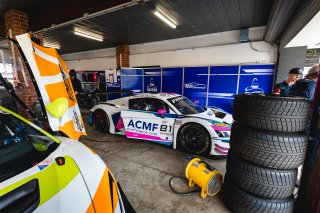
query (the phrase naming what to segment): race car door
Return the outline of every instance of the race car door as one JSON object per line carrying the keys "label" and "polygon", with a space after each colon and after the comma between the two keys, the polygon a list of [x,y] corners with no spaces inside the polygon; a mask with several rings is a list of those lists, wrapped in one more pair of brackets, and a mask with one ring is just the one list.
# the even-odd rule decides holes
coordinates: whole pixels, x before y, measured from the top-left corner
{"label": "race car door", "polygon": [[[123,120],[126,131],[126,135],[128,138],[132,138],[148,140],[159,143],[167,145],[172,145],[173,141],[173,127],[175,120],[176,115],[169,107],[166,103],[161,100],[154,98],[137,98],[129,100],[129,110],[121,110],[121,116]],[[164,110],[167,112],[163,114],[158,113],[158,110]]]}

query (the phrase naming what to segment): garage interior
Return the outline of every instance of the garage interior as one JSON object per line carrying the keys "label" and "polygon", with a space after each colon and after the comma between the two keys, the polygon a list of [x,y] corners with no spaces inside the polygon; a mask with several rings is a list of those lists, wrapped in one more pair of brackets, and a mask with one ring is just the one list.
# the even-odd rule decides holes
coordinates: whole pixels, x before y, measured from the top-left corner
{"label": "garage interior", "polygon": [[[78,140],[97,152],[110,169],[136,212],[238,212],[225,204],[220,194],[202,199],[199,191],[186,196],[179,195],[170,190],[169,181],[172,176],[185,176],[187,165],[191,157],[199,157],[225,176],[227,157],[191,154],[163,145],[104,132],[89,124],[92,108],[99,103],[127,96],[127,92],[144,93],[177,93],[187,97],[194,103],[204,107],[216,106],[222,109],[226,114],[234,112],[234,101],[236,96],[245,93],[257,93],[272,94],[274,85],[286,79],[290,69],[296,67],[302,68],[304,76],[314,64],[319,64],[320,52],[320,0],[228,0],[224,1],[212,0],[96,0],[92,1],[78,0],[34,1],[1,0],[0,5],[0,34],[13,38],[24,33],[30,33],[34,42],[50,48],[55,48],[69,70],[73,69],[81,83],[84,96],[78,102],[87,134]],[[6,77],[14,86],[16,95],[37,115],[35,105],[39,97],[33,85],[34,78],[18,60],[22,55],[7,39],[1,39],[0,44],[0,74]],[[320,212],[319,177],[320,154],[317,149],[313,166],[309,167],[305,165],[299,191],[295,187],[294,198],[299,198],[295,205],[295,212]],[[172,183],[182,191],[188,190],[187,181],[176,180]],[[19,106],[19,114],[33,121],[30,115]],[[309,147],[306,160],[312,155]],[[161,20],[156,13],[160,14],[166,21]],[[170,76],[169,72],[180,73]],[[2,100],[0,105],[7,105]]]}

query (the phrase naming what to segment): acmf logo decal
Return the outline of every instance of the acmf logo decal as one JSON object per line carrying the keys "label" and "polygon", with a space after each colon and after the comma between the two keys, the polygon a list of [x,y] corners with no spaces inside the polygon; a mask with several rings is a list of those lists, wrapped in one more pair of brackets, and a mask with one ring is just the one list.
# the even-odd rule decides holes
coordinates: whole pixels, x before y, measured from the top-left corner
{"label": "acmf logo decal", "polygon": [[152,131],[156,131],[154,130],[158,129],[158,124],[154,123],[149,123],[142,121],[133,121],[132,118],[129,122],[127,127],[131,127],[133,128],[147,130]]}

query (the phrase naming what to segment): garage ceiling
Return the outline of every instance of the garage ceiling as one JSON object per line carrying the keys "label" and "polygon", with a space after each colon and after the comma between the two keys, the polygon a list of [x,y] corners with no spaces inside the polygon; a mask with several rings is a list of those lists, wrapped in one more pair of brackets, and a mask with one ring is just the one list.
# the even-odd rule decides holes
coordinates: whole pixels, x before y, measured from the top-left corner
{"label": "garage ceiling", "polygon": [[[21,7],[14,7],[26,12],[30,15],[30,28],[35,32],[47,26],[47,30],[43,30],[45,40],[50,42],[59,43],[61,47],[59,53],[68,53],[113,47],[122,43],[134,44],[172,39],[193,36],[212,33],[262,26],[267,24],[273,3],[273,1],[267,0],[179,0],[152,0],[111,12],[106,13],[89,19],[50,28],[52,24],[58,24],[62,22],[62,17],[53,17],[52,12],[56,13],[66,14],[64,7],[70,7],[68,3],[59,4],[63,11],[55,10],[54,4],[51,6],[53,11],[49,12],[47,4],[53,4],[47,0],[39,1],[33,0],[23,4],[19,1],[6,0],[7,4],[13,2]],[[95,41],[72,34],[75,26],[95,32],[103,34],[104,42]],[[155,7],[164,11],[177,22],[178,26],[175,30],[169,27],[156,17],[153,13]],[[87,10],[83,9],[68,13],[69,20],[77,18],[89,11],[93,12],[97,12],[97,8],[92,8],[87,5]],[[104,1],[104,6],[102,0],[95,0],[100,7],[105,9],[129,1]],[[49,16],[48,20],[39,20],[39,17],[46,17],[46,10],[48,10]],[[47,22],[51,19],[51,25]]]}

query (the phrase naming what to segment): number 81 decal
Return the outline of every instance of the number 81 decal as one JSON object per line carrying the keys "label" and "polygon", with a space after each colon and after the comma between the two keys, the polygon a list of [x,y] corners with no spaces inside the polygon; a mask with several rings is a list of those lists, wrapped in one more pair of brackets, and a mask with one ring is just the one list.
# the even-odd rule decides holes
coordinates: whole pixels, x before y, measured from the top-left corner
{"label": "number 81 decal", "polygon": [[161,125],[160,128],[160,132],[171,132],[172,130],[172,126],[170,125]]}

